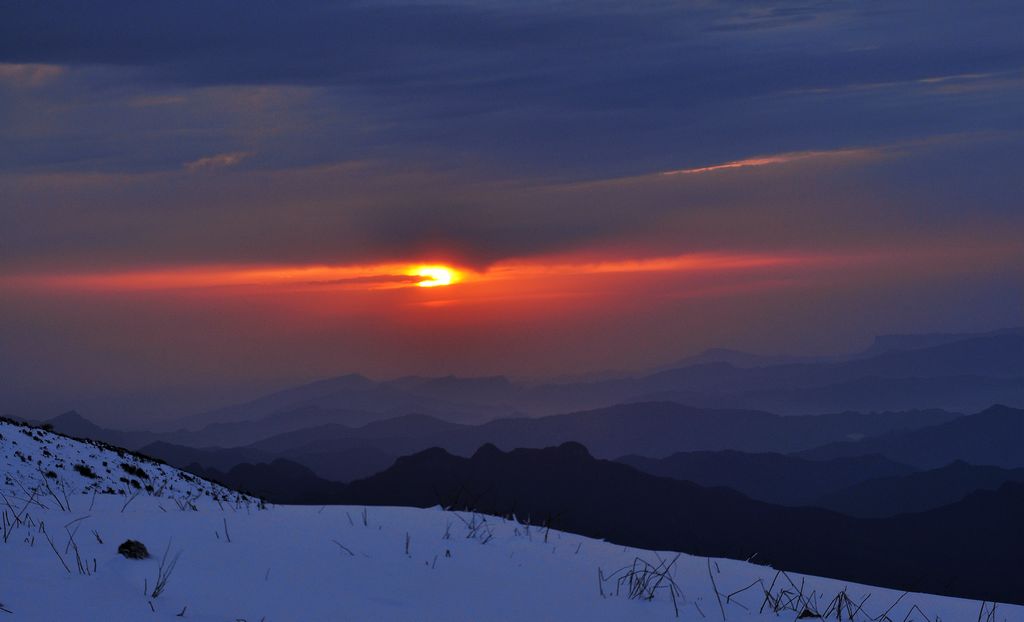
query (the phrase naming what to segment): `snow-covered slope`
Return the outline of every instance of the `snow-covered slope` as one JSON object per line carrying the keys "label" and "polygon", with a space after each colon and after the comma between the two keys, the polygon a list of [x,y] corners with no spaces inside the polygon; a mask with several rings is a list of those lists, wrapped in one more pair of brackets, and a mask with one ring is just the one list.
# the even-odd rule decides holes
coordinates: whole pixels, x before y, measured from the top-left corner
{"label": "snow-covered slope", "polygon": [[33,500],[31,505],[76,510],[89,505],[94,495],[101,493],[119,495],[126,501],[144,496],[178,500],[182,502],[201,497],[237,502],[245,500],[245,496],[141,455],[97,441],[74,439],[39,428],[3,419],[0,423],[0,492]]}
{"label": "snow-covered slope", "polygon": [[[268,507],[167,467],[104,447],[0,422],[4,540],[0,546],[0,620],[206,620],[210,621],[465,620],[794,620],[805,608],[824,613],[841,601],[844,620],[932,621],[978,620],[1024,622],[1024,608],[990,604],[900,592],[790,574],[749,563],[631,549],[570,534],[524,526],[514,520],[432,509],[280,506]],[[152,558],[132,561],[117,555],[117,545],[129,537],[147,544]],[[135,487],[122,463],[146,470],[154,492]],[[75,464],[87,464],[98,476],[95,480],[73,470]],[[162,592],[153,596],[161,577],[176,559]],[[103,494],[108,488],[128,494]]]}

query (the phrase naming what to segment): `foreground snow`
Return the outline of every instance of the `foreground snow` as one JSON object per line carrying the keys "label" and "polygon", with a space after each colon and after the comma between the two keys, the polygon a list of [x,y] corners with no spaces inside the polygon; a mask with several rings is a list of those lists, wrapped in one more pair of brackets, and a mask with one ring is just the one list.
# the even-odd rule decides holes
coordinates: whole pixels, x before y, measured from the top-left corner
{"label": "foreground snow", "polygon": [[[1,423],[0,465],[8,470],[0,486],[10,505],[4,504],[7,539],[0,546],[0,620],[208,620],[212,621],[465,620],[673,620],[701,620],[762,620],[795,619],[800,608],[817,606],[822,613],[844,588],[853,604],[844,606],[844,620],[852,610],[857,621],[878,618],[895,603],[887,616],[894,621],[978,620],[981,602],[911,594],[795,575],[780,576],[772,569],[747,563],[636,550],[565,533],[526,527],[512,520],[432,509],[276,506],[264,509],[243,496],[224,500],[225,492],[205,482],[184,480],[166,466],[160,474],[175,483],[174,501],[167,486],[160,496],[143,494],[125,506],[128,496],[77,490],[68,495],[72,510],[61,510],[56,499],[27,495],[46,473],[11,455],[11,438],[23,449],[28,435]],[[116,458],[108,450],[33,431],[43,447],[61,443],[64,454],[101,465]],[[620,568],[639,568],[637,557],[662,568],[648,577],[654,600],[629,599],[630,580]],[[116,555],[117,544],[129,538],[145,543],[154,557],[139,562]],[[982,620],[1024,620],[1023,608],[1000,605],[995,616],[984,611]],[[180,553],[163,593],[153,596],[166,550],[165,568]],[[766,587],[778,598],[779,615],[764,605]],[[636,572],[631,585],[635,588],[646,577]],[[678,587],[673,604],[671,581]],[[731,598],[726,595],[755,584]],[[662,570],[675,560],[663,579]]]}

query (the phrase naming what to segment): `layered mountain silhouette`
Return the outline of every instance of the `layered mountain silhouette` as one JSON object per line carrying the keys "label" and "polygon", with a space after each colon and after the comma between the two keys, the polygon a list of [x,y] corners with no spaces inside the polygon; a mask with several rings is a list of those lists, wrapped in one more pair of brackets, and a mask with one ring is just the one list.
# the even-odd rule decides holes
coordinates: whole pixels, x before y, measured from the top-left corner
{"label": "layered mountain silhouette", "polygon": [[[345,482],[369,476],[385,469],[391,465],[397,456],[369,446],[321,452],[311,452],[299,454],[302,463],[283,458],[278,454],[250,447],[236,448],[194,448],[160,442],[145,446],[140,452],[152,457],[160,459],[176,467],[203,474],[196,469],[211,469],[223,472],[230,471],[235,465],[260,464],[282,461],[292,464],[300,464],[314,475],[335,482]],[[234,481],[220,480],[232,486]]]}
{"label": "layered mountain silhouette", "polygon": [[[693,482],[705,486],[732,488],[751,498],[780,505],[799,506],[818,505],[823,496],[833,494],[870,480],[875,481],[881,478],[894,479],[914,473],[914,469],[878,455],[870,455],[821,461],[816,461],[774,453],[748,453],[729,450],[713,452],[706,451],[678,453],[663,459],[656,459],[633,455],[622,457],[618,461],[650,474]],[[949,499],[956,502],[962,495]]]}
{"label": "layered mountain silhouette", "polygon": [[[475,426],[453,423],[422,415],[405,416],[356,427],[328,425],[292,431],[265,439],[244,448],[263,454],[286,458],[311,468],[321,477],[342,481],[363,477],[387,467],[397,457],[437,446],[460,455],[468,455],[487,442],[504,449],[548,447],[569,441],[581,442],[599,457],[614,458],[631,454],[660,458],[682,451],[723,450],[788,453],[847,439],[880,435],[897,430],[921,428],[955,419],[958,415],[941,411],[920,411],[869,414],[851,413],[785,417],[758,411],[697,409],[669,402],[629,404],[591,411],[545,417],[501,419]],[[213,457],[218,450],[210,447],[199,453],[171,443],[141,447],[142,451],[182,468],[193,462],[222,469],[231,465],[230,461]]]}
{"label": "layered mountain silhouette", "polygon": [[347,504],[442,506],[505,516],[642,548],[755,560],[787,569],[909,590],[1024,603],[1024,576],[1019,571],[1019,552],[1024,549],[1024,484],[1005,484],[997,490],[976,492],[955,503],[931,511],[882,519],[859,519],[816,508],[789,508],[756,501],[726,488],[706,488],[693,483],[645,474],[627,465],[593,458],[581,444],[567,443],[555,448],[516,450],[506,453],[488,444],[466,459],[436,448],[401,458],[387,471],[347,485],[344,493]]}
{"label": "layered mountain silhouette", "polygon": [[[176,428],[166,428],[157,433],[102,429],[67,413],[49,422],[66,433],[98,438],[133,448],[157,441],[192,447],[242,447],[284,434],[326,426],[361,427],[371,423],[416,414],[450,422],[476,425],[494,420],[594,410],[619,404],[668,401],[705,409],[770,412],[787,415],[855,411],[863,412],[942,409],[954,412],[975,412],[995,403],[1024,406],[1024,330],[1014,329],[978,336],[940,335],[880,337],[867,353],[838,360],[806,360],[714,351],[685,365],[645,375],[593,381],[527,385],[502,378],[410,377],[380,382],[354,374],[287,389],[256,400],[179,420]],[[471,447],[489,439],[477,438]]]}
{"label": "layered mountain silhouette", "polygon": [[1024,437],[1024,410],[998,405],[973,415],[956,419],[934,426],[913,430],[896,431],[874,438],[868,438],[858,441],[832,443],[812,450],[801,452],[802,457],[819,460],[870,454],[880,454],[892,460],[924,469],[934,469],[958,460],[977,465],[988,465],[1006,468],[1024,468],[1024,454],[1021,450],[1021,441]]}
{"label": "layered mountain silhouette", "polygon": [[279,502],[319,504],[438,506],[512,518],[543,528],[549,526],[626,545],[657,550],[677,550],[699,555],[747,559],[798,571],[909,590],[1018,603],[1024,602],[1024,576],[1017,572],[1024,539],[1024,483],[1004,483],[995,490],[974,491],[952,503],[926,511],[885,518],[857,518],[820,508],[788,507],[753,500],[733,490],[647,474],[625,464],[596,459],[579,443],[566,443],[557,447],[504,451],[487,444],[466,459],[435,448],[400,458],[387,470],[348,485],[326,481],[300,465],[282,459],[260,465],[239,465],[226,472],[192,466],[196,473]]}
{"label": "layered mountain silhouette", "polygon": [[102,441],[121,447],[136,449],[147,444],[159,441],[162,437],[161,434],[147,431],[119,430],[99,426],[75,411],[69,411],[42,422],[34,422],[49,426],[55,431],[68,436]]}
{"label": "layered mountain silhouette", "polygon": [[814,505],[849,515],[863,517],[882,517],[900,514],[926,511],[956,502],[979,490],[998,490],[1008,482],[1024,482],[1024,469],[1003,469],[998,467],[973,465],[958,461],[937,469],[898,476],[870,479],[824,495],[815,501]]}
{"label": "layered mountain silhouette", "polygon": [[1024,327],[1009,327],[981,333],[935,333],[913,334],[890,334],[876,336],[869,348],[852,358],[865,358],[891,351],[903,351],[927,348],[978,337],[1019,336],[1024,336]]}
{"label": "layered mountain silhouette", "polygon": [[869,410],[880,408],[940,408],[974,411],[999,402],[1024,405],[1024,335],[1008,333],[967,339],[918,349],[887,351],[870,357],[840,362],[791,364],[749,368],[740,368],[721,363],[682,368],[631,381],[612,381],[601,388],[625,401],[632,399],[668,399],[697,406],[716,404],[721,407],[758,408],[788,414],[850,409]]}
{"label": "layered mountain silhouette", "polygon": [[744,409],[757,408],[785,414],[852,410],[864,412],[914,409],[929,405],[960,412],[973,412],[997,402],[1024,404],[1024,377],[1000,378],[969,375],[958,376],[894,378],[868,377],[827,385],[793,388],[784,386],[726,394],[705,393],[697,391],[663,391],[643,395],[634,399],[642,401],[673,401],[695,406],[708,406]]}
{"label": "layered mountain silhouette", "polygon": [[466,456],[484,443],[492,443],[503,449],[542,447],[573,441],[581,442],[598,456],[611,458],[629,454],[662,457],[681,451],[732,449],[747,451],[794,452],[837,440],[880,435],[890,431],[925,427],[956,418],[956,414],[939,411],[918,411],[895,413],[841,413],[813,416],[785,417],[759,411],[699,409],[668,402],[621,405],[589,411],[535,418],[516,418],[502,419],[475,426],[460,425],[420,416],[398,418],[361,427],[325,426],[276,436],[251,445],[262,450],[292,454],[348,448],[367,444],[399,454],[405,454],[435,445]]}
{"label": "layered mountain silhouette", "polygon": [[[462,378],[451,376],[435,378],[408,377],[378,382],[355,373],[287,389],[248,402],[178,420],[179,427],[217,441],[205,444],[242,445],[293,429],[331,423],[353,427],[408,414],[423,414],[454,422],[475,424],[498,418],[545,415],[595,409],[621,403],[644,401],[673,401],[697,407],[766,410],[782,414],[815,414],[823,412],[931,409],[974,412],[995,403],[1024,406],[1024,329],[1010,329],[977,335],[899,335],[879,337],[866,352],[824,360],[781,356],[762,356],[720,349],[679,361],[675,366],[650,373],[601,380],[531,384],[513,382],[503,377]],[[167,442],[196,444],[184,434]]]}
{"label": "layered mountain silhouette", "polygon": [[268,463],[235,465],[225,472],[212,468],[205,468],[195,463],[188,465],[187,470],[204,478],[218,482],[231,488],[260,496],[276,503],[289,504],[332,504],[344,502],[345,496],[345,488],[344,484],[320,478],[308,468],[285,459],[277,459]]}

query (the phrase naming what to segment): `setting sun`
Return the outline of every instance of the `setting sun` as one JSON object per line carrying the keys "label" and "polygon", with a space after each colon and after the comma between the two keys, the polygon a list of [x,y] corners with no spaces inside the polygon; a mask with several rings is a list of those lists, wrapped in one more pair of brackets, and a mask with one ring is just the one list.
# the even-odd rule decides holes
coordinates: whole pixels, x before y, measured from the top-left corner
{"label": "setting sun", "polygon": [[443,266],[420,266],[414,269],[412,274],[424,278],[416,284],[421,287],[434,287],[450,285],[458,280],[458,273],[453,269]]}

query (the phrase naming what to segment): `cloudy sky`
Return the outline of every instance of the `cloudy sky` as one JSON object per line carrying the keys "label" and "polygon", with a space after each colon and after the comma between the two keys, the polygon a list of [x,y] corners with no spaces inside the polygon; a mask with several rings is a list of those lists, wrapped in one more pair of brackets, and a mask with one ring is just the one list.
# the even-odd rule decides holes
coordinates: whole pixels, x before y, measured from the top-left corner
{"label": "cloudy sky", "polygon": [[[1024,322],[1024,4],[1008,1],[885,0],[876,2],[586,1],[226,2],[219,0],[49,2],[10,0],[0,12],[0,411],[37,415],[112,399],[161,400],[160,412],[197,408],[250,391],[340,373],[544,376],[607,369],[643,369],[716,345],[764,352],[829,353],[864,347],[876,333],[985,330]],[[455,281],[449,286],[424,287],[423,266],[446,266]]]}

